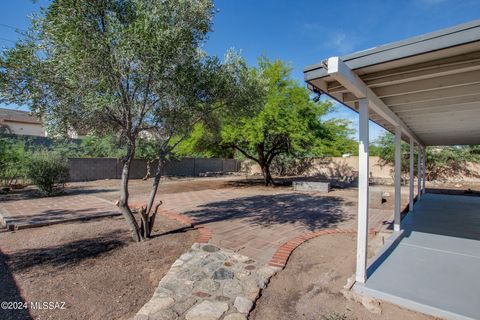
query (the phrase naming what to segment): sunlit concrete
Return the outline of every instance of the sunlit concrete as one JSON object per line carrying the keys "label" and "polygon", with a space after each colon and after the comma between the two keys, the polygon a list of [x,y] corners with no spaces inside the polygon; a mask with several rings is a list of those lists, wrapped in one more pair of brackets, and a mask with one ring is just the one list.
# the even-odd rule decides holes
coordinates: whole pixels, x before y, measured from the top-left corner
{"label": "sunlit concrete", "polygon": [[448,319],[480,319],[480,197],[472,197],[432,194],[424,194],[421,201],[415,204],[414,213],[409,213],[402,223],[402,231],[397,240],[379,257],[368,268],[368,281],[363,285],[358,283],[354,290],[421,312]]}

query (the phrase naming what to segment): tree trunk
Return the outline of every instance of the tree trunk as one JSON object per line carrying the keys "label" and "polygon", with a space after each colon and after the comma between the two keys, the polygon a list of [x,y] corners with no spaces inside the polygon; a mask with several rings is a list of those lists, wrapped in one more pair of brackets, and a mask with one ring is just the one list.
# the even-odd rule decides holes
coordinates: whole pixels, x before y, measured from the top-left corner
{"label": "tree trunk", "polygon": [[148,180],[151,176],[151,165],[152,161],[150,160],[148,160],[146,166],[146,175],[141,179],[144,180]]}
{"label": "tree trunk", "polygon": [[128,225],[132,233],[132,237],[134,241],[138,242],[143,240],[138,224],[133,214],[128,205],[129,191],[128,192],[129,174],[130,170],[131,162],[134,156],[135,151],[135,147],[134,142],[129,142],[127,148],[127,154],[123,160],[123,164],[121,180],[120,193],[120,198],[118,202],[118,206]]}
{"label": "tree trunk", "polygon": [[146,211],[147,215],[149,214],[152,208],[155,199],[159,184],[161,176],[162,170],[165,160],[163,156],[159,156],[158,163],[155,174],[148,202],[147,203]]}
{"label": "tree trunk", "polygon": [[269,165],[265,163],[261,163],[261,161],[259,164],[261,168],[264,179],[265,186],[273,185],[274,183],[273,179],[271,175]]}

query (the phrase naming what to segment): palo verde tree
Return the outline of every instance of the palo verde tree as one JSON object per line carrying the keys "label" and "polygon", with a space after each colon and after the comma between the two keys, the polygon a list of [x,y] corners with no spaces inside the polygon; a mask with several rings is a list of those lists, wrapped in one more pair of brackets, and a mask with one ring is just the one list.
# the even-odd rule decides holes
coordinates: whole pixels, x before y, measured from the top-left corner
{"label": "palo verde tree", "polygon": [[29,105],[33,112],[43,117],[49,126],[62,134],[73,128],[99,135],[112,134],[120,137],[126,150],[123,162],[120,197],[118,205],[130,228],[135,242],[147,238],[150,232],[137,222],[128,205],[129,194],[128,185],[131,162],[135,155],[137,139],[141,133],[159,127],[172,128],[169,123],[179,114],[188,114],[190,107],[196,108],[209,102],[209,93],[196,88],[194,80],[205,73],[202,69],[215,65],[199,49],[210,29],[214,8],[211,0],[53,0],[48,7],[33,17],[32,26],[14,48],[4,51],[0,58],[0,102]]}
{"label": "palo verde tree", "polygon": [[214,142],[206,145],[219,145],[225,148],[234,149],[245,157],[256,162],[262,170],[265,186],[273,183],[270,167],[273,161],[277,156],[286,154],[295,155],[317,155],[326,149],[322,144],[322,140],[330,137],[335,124],[331,121],[328,126],[321,121],[321,117],[331,110],[331,104],[327,102],[316,102],[312,100],[308,90],[291,79],[291,68],[279,60],[273,61],[262,58],[259,62],[258,68],[252,68],[245,79],[256,83],[259,88],[259,93],[255,99],[247,99],[248,94],[243,98],[248,111],[234,115],[223,113],[217,117],[217,124],[204,126],[205,134],[196,134],[197,137],[213,137]]}

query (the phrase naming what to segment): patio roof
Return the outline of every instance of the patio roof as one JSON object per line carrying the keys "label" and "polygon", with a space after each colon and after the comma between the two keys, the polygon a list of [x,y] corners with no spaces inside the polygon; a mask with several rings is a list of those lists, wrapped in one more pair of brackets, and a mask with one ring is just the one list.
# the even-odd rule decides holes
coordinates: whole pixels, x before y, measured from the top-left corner
{"label": "patio roof", "polygon": [[327,94],[336,100],[356,111],[359,111],[359,100],[365,97],[368,101],[370,109],[369,118],[392,133],[396,132],[394,127],[400,127],[404,139],[411,138],[419,145],[447,145],[480,144],[480,19],[465,24],[358,52],[340,58],[332,57],[314,65],[305,68],[305,79],[311,90]]}
{"label": "patio roof", "polygon": [[[455,291],[456,274],[465,272],[465,268],[474,274],[477,270],[478,254],[470,257],[476,263],[472,264],[457,253],[468,243],[452,239],[466,236],[449,234],[437,248],[431,248],[420,241],[412,246],[393,246],[393,242],[387,243],[385,249],[394,250],[378,269],[367,271],[367,260],[369,212],[369,119],[395,134],[394,217],[394,234],[401,235],[403,229],[413,235],[410,239],[417,239],[418,230],[411,227],[427,225],[437,234],[444,236],[452,227],[452,223],[440,223],[450,216],[457,216],[467,208],[458,204],[445,207],[442,216],[437,210],[432,214],[426,214],[420,210],[423,206],[414,205],[415,143],[417,147],[417,190],[416,199],[420,200],[425,192],[426,170],[426,145],[447,145],[480,144],[480,19],[466,24],[366,50],[342,57],[331,57],[305,69],[305,80],[312,91],[326,94],[359,113],[359,150],[357,244],[356,287],[370,288],[382,293],[379,297],[416,310],[453,319],[469,318],[473,312],[477,318],[478,308],[471,306],[470,296],[478,297],[478,290],[469,288]],[[409,218],[401,222],[401,138],[409,142]],[[398,265],[390,262],[400,255],[400,260],[409,256],[420,272],[393,268]],[[437,293],[442,290],[456,292],[457,296],[432,294],[426,299],[411,293],[420,289],[424,292]],[[383,278],[376,284],[393,279],[392,274],[396,275],[402,285],[375,286],[376,279]],[[436,249],[443,250],[446,243],[456,253],[448,256],[436,254]],[[428,251],[429,259],[414,254],[416,246]],[[467,244],[474,252],[478,252],[480,241],[476,240]],[[478,223],[466,224],[478,235]],[[434,275],[440,283],[422,281]],[[470,212],[474,220],[478,222],[478,209]],[[466,287],[471,277],[460,279]],[[446,297],[453,300],[448,304],[443,302]],[[438,238],[429,236],[427,242]],[[413,244],[405,240],[401,244]]]}

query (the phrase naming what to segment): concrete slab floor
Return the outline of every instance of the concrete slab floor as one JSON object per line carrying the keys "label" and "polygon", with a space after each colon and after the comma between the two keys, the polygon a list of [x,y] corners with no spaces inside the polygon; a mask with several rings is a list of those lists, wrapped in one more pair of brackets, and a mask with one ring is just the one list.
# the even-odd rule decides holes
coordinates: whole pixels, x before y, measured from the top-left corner
{"label": "concrete slab floor", "polygon": [[433,194],[425,194],[420,201],[415,204],[414,210],[402,222],[403,233],[400,239],[375,262],[369,268],[369,277],[365,285],[356,285],[355,290],[417,311],[448,319],[480,319],[480,197],[473,197]]}

